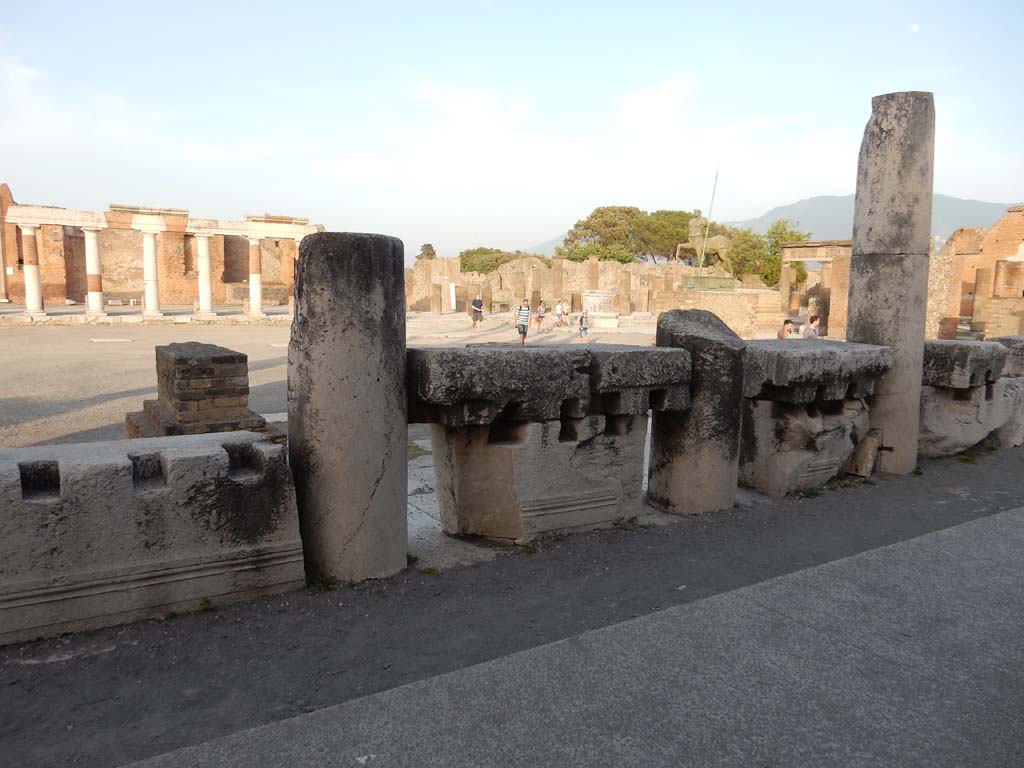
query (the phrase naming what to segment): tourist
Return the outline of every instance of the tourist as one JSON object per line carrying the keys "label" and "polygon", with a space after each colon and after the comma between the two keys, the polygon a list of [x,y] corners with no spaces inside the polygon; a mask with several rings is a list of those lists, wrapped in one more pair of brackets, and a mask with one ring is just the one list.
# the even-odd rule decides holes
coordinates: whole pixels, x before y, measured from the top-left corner
{"label": "tourist", "polygon": [[777,336],[778,339],[787,339],[795,333],[795,327],[793,321],[787,318],[783,323],[782,328],[778,331]]}
{"label": "tourist", "polygon": [[530,318],[530,307],[528,299],[524,298],[520,307],[517,311],[516,318],[516,322],[521,341],[521,345],[525,345],[526,336],[527,336]]}
{"label": "tourist", "polygon": [[579,341],[583,342],[588,339],[589,326],[589,322],[587,309],[585,307],[581,313],[578,323],[579,327]]}
{"label": "tourist", "polygon": [[562,327],[564,322],[564,306],[563,302],[560,298],[556,305],[555,311],[556,317],[556,327]]}
{"label": "tourist", "polygon": [[815,339],[819,337],[818,333],[819,319],[819,315],[811,315],[808,322],[803,328],[802,335],[804,339]]}
{"label": "tourist", "polygon": [[540,332],[544,332],[544,325],[546,317],[546,307],[545,302],[541,300],[537,309],[535,320],[536,323]]}
{"label": "tourist", "polygon": [[473,330],[477,332],[483,317],[483,303],[481,295],[478,293],[471,303],[472,307],[472,314]]}

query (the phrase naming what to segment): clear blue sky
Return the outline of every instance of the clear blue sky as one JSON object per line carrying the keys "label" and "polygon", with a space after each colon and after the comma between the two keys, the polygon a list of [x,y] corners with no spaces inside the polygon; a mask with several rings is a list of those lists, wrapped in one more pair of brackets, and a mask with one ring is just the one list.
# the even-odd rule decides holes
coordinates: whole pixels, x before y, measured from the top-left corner
{"label": "clear blue sky", "polygon": [[753,217],[774,206],[817,194],[844,194],[853,191],[857,149],[873,95],[896,90],[934,90],[937,113],[936,192],[1013,203],[1024,199],[1023,2],[701,3],[497,2],[85,3],[6,0],[0,22],[0,178],[9,182],[18,201],[94,209],[118,202],[188,207],[195,215],[230,218],[261,211],[306,215],[331,229],[382,232],[403,237],[410,258],[422,242],[433,242],[443,256],[477,245],[522,249],[563,232],[598,204],[628,204],[648,208],[705,208],[716,166],[722,169],[714,217],[723,221]]}

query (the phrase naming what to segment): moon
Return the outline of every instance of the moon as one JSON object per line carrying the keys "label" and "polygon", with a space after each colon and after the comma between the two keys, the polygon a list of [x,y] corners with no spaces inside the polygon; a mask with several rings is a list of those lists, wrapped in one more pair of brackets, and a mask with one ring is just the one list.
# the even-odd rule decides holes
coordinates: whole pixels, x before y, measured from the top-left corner
{"label": "moon", "polygon": [[920,25],[917,23],[912,23],[909,27],[909,31],[912,33],[917,33],[920,29]]}

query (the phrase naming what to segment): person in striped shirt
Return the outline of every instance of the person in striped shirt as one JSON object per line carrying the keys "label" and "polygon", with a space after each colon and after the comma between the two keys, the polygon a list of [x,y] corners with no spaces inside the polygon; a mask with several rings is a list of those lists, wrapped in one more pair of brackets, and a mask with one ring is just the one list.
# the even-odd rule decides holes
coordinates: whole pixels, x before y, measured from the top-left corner
{"label": "person in striped shirt", "polygon": [[516,316],[516,321],[521,341],[521,345],[525,345],[525,342],[528,330],[530,318],[530,307],[528,299],[524,298],[521,305],[517,311]]}

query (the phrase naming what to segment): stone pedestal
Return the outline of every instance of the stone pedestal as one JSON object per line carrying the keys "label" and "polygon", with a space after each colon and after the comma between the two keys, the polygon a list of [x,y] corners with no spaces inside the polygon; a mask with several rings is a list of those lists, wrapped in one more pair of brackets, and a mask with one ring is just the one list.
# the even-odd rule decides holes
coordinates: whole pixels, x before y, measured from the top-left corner
{"label": "stone pedestal", "polygon": [[692,359],[691,408],[687,412],[655,413],[653,419],[648,502],[657,509],[674,514],[695,514],[730,508],[734,504],[738,474],[741,418],[744,386],[743,377],[744,343],[718,317],[704,310],[670,310],[658,317],[657,346],[687,349]]}
{"label": "stone pedestal", "polygon": [[905,475],[917,466],[917,442],[921,394],[921,369],[924,341],[930,241],[935,112],[931,93],[905,92],[875,97],[860,151],[855,205],[846,338],[853,341],[892,347],[895,365],[880,381],[871,405],[871,425],[880,431],[883,445],[880,461],[881,470]]}
{"label": "stone pedestal", "polygon": [[243,353],[210,344],[188,342],[156,347],[156,363],[159,399],[143,401],[143,411],[126,414],[126,434],[132,438],[184,435],[243,430],[264,431],[266,420],[248,409],[248,387],[247,356]]}
{"label": "stone pedestal", "polygon": [[437,494],[445,532],[481,535],[504,542],[525,541],[545,532],[588,529],[610,525],[639,514],[648,409],[662,412],[683,410],[689,406],[689,355],[683,350],[607,346],[591,349],[576,347],[520,347],[422,348],[409,350],[410,421],[431,423]]}
{"label": "stone pedestal", "polygon": [[615,311],[614,305],[616,295],[614,291],[600,290],[588,290],[581,293],[582,309],[585,309],[588,313],[590,327],[599,328],[618,327],[618,315]]}
{"label": "stone pedestal", "polygon": [[307,576],[343,582],[383,577],[405,568],[407,548],[407,456],[405,320],[403,246],[400,240],[380,235],[317,233],[303,238],[296,276],[296,305],[289,349],[288,388],[290,462],[294,473]]}

